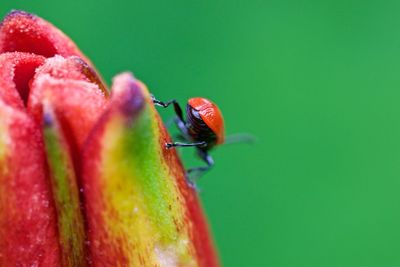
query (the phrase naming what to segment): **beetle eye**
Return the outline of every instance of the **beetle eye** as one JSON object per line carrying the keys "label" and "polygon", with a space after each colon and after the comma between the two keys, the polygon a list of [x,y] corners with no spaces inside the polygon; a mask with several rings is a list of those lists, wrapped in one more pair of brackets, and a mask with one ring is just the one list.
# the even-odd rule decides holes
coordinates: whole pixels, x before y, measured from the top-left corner
{"label": "beetle eye", "polygon": [[201,117],[198,111],[193,108],[192,107],[191,112],[192,114],[195,118],[200,119],[201,119]]}

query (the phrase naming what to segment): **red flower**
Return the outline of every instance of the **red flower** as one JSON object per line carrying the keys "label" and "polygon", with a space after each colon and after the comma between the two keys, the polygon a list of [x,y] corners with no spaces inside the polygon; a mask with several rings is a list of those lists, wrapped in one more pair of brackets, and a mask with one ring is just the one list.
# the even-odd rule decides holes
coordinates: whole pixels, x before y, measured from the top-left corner
{"label": "red flower", "polygon": [[201,208],[195,192],[187,186],[181,162],[174,150],[165,150],[164,145],[170,138],[153,106],[146,87],[129,73],[123,73],[114,78],[111,95],[91,64],[70,39],[49,23],[38,17],[21,11],[14,11],[6,16],[0,28],[0,266],[217,266],[218,262]]}

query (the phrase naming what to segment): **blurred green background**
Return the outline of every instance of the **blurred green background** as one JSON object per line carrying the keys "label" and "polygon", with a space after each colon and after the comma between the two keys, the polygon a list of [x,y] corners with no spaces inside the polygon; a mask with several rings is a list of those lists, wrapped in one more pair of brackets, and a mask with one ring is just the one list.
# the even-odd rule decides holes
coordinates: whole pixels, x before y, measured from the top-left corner
{"label": "blurred green background", "polygon": [[[1,0],[0,7],[2,16],[12,8],[34,12],[52,22],[69,35],[92,60],[109,83],[113,75],[124,70],[130,70],[148,85],[151,91],[160,99],[177,98],[182,104],[191,96],[205,96],[217,102],[224,114],[228,133],[249,132],[259,137],[256,145],[230,145],[214,150],[215,168],[200,180],[201,194],[224,266],[373,267],[400,266],[400,1],[218,1],[76,1],[52,1]],[[186,165],[198,164],[191,152],[184,153]],[[159,110],[166,119],[172,115],[172,110]]]}

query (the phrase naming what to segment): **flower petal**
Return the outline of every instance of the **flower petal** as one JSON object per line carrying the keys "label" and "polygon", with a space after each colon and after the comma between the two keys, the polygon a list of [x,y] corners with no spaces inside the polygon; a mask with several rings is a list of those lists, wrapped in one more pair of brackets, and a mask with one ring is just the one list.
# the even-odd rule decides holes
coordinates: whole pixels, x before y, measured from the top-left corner
{"label": "flower petal", "polygon": [[79,189],[77,183],[73,161],[68,143],[62,132],[61,126],[52,107],[51,103],[47,102],[44,105],[43,122],[44,136],[47,159],[50,169],[50,178],[57,212],[59,236],[61,248],[62,266],[68,267],[82,266],[86,266],[84,247],[85,238],[83,217],[80,210]]}
{"label": "flower petal", "polygon": [[83,58],[83,55],[73,42],[63,33],[51,24],[41,18],[29,13],[23,11],[15,10],[6,15],[0,27],[0,53],[17,51],[20,52],[27,52],[32,53],[46,57],[51,57],[55,55],[69,56],[76,55]]}
{"label": "flower petal", "polygon": [[0,100],[0,266],[60,266],[58,235],[54,204],[51,194],[45,162],[42,137],[39,129],[30,117],[23,112],[9,106]]}
{"label": "flower petal", "polygon": [[[90,61],[79,49],[72,40],[61,31],[53,25],[45,20],[35,15],[23,11],[15,10],[6,15],[0,25],[0,53],[11,52],[25,52],[40,55],[49,58],[58,55],[66,57],[73,56],[77,56],[87,63],[95,73],[93,65]],[[102,81],[101,77],[97,75],[101,82]]]}
{"label": "flower petal", "polygon": [[111,103],[90,135],[83,152],[82,178],[84,187],[84,204],[86,217],[88,221],[88,234],[91,259],[94,265],[114,266],[218,266],[217,259],[202,211],[195,192],[186,184],[184,171],[175,151],[165,149],[165,143],[170,139],[154,108],[147,89],[129,74],[122,74],[115,78]]}
{"label": "flower petal", "polygon": [[37,122],[41,122],[43,116],[42,105],[44,101],[50,102],[54,107],[56,113],[57,113],[70,145],[77,149],[74,154],[78,153],[88,134],[104,109],[106,102],[104,92],[95,81],[92,76],[87,76],[85,72],[86,68],[83,61],[77,61],[76,57],[65,58],[57,56],[46,60],[45,64],[37,70],[37,74],[33,80],[31,92],[28,102],[28,110],[34,117]]}
{"label": "flower petal", "polygon": [[54,56],[54,57],[47,59],[43,65],[37,69],[37,77],[43,74],[47,74],[54,78],[65,80],[65,79],[74,80],[78,80],[90,82],[96,84],[98,88],[104,95],[108,96],[108,91],[106,87],[103,83],[101,79],[92,67],[79,57],[75,56],[66,57],[58,56]]}
{"label": "flower petal", "polygon": [[35,73],[35,69],[43,63],[45,59],[44,57],[28,53],[13,52],[11,53],[5,53],[0,55],[0,99],[2,100],[7,104],[19,109],[23,109],[27,101],[30,90],[29,83]]}

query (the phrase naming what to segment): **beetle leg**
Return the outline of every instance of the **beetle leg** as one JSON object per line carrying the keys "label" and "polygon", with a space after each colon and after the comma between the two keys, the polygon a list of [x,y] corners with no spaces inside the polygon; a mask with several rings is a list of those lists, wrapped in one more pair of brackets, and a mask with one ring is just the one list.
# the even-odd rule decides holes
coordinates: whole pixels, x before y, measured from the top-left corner
{"label": "beetle leg", "polygon": [[[177,116],[174,119],[174,121],[181,133],[184,139],[188,141],[191,140],[183,117],[183,113],[181,108],[179,104],[175,99],[165,102],[158,100],[152,95],[151,96],[152,100],[155,105],[160,106],[166,108],[170,105],[173,104],[174,106],[174,110]],[[198,143],[189,144],[175,143],[169,143],[167,144],[167,148],[169,148],[179,146],[207,146],[201,142]]]}
{"label": "beetle leg", "polygon": [[194,146],[199,147],[203,147],[207,146],[207,142],[203,141],[201,142],[185,143],[178,142],[170,143],[166,143],[166,148],[168,149],[174,147],[192,147]]}
{"label": "beetle leg", "polygon": [[211,156],[206,152],[200,150],[199,155],[202,160],[208,165],[206,166],[196,167],[188,169],[187,172],[188,173],[199,172],[203,172],[207,171],[214,165],[214,161]]}
{"label": "beetle leg", "polygon": [[210,155],[206,152],[201,150],[199,150],[199,155],[202,160],[208,165],[206,166],[196,167],[188,169],[186,173],[187,173],[187,178],[189,186],[190,186],[197,190],[196,184],[195,181],[200,177],[214,165],[214,161]]}
{"label": "beetle leg", "polygon": [[177,114],[178,118],[182,121],[184,121],[183,114],[182,110],[178,102],[174,99],[170,100],[166,102],[161,101],[156,99],[152,94],[151,96],[152,100],[155,105],[160,106],[166,108],[170,105],[173,104],[175,113]]}

